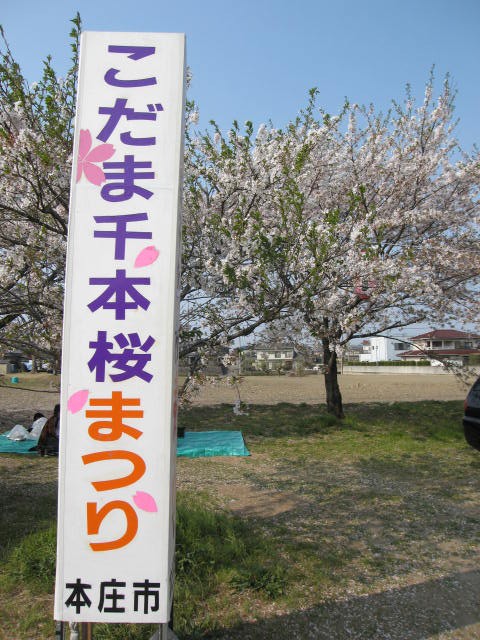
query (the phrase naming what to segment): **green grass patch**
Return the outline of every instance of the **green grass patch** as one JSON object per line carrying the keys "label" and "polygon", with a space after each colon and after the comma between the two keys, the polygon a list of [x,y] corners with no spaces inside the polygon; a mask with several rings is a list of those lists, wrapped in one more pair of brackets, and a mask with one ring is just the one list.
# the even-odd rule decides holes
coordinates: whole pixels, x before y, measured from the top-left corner
{"label": "green grass patch", "polygon": [[285,593],[288,583],[288,577],[286,569],[282,565],[266,566],[255,563],[251,563],[245,567],[236,570],[231,580],[232,586],[240,592],[251,591],[261,592],[266,594],[272,598],[277,598]]}
{"label": "green grass patch", "polygon": [[158,628],[158,625],[132,624],[94,624],[94,636],[95,640],[149,640]]}
{"label": "green grass patch", "polygon": [[175,613],[175,629],[181,635],[197,634],[201,631],[211,630],[210,611],[217,607],[219,597],[231,590],[241,592],[255,592],[266,599],[280,596],[285,589],[287,571],[282,561],[273,563],[272,550],[264,536],[251,525],[237,517],[212,507],[211,498],[205,495],[179,493],[177,503]]}
{"label": "green grass patch", "polygon": [[[178,460],[180,488],[177,503],[177,538],[174,628],[181,640],[211,637],[227,628],[234,638],[242,637],[240,623],[247,619],[273,618],[277,612],[305,611],[326,599],[341,601],[353,594],[379,593],[391,578],[391,589],[418,576],[449,575],[458,559],[460,569],[476,568],[475,555],[480,538],[480,455],[468,447],[463,438],[461,401],[348,405],[344,422],[335,419],[319,406],[286,404],[250,407],[248,416],[234,416],[231,406],[195,407],[181,415],[180,423],[191,430],[240,429],[246,438],[252,457]],[[54,635],[51,619],[55,551],[56,461],[6,456],[0,459],[0,617],[5,638],[46,640]],[[148,640],[155,627],[142,625],[95,625],[95,640]],[[234,515],[227,507],[231,504],[239,508]],[[248,503],[241,509],[242,494]],[[278,637],[284,632],[279,622]]]}
{"label": "green grass patch", "polygon": [[[175,589],[175,624],[177,632],[183,637],[194,637],[212,627],[210,610],[217,606],[219,596],[228,591],[243,593],[253,592],[266,599],[277,598],[285,591],[288,573],[282,562],[272,562],[271,551],[265,539],[239,518],[224,512],[213,505],[209,496],[180,492],[177,497],[176,580]],[[55,573],[56,528],[53,524],[48,529],[36,531],[23,537],[12,549],[2,570],[0,585],[4,592],[13,592],[24,589],[35,595],[53,593]],[[151,637],[155,627],[148,625],[97,624],[95,628],[95,640],[143,640]]]}
{"label": "green grass patch", "polygon": [[260,436],[264,438],[275,438],[329,434],[333,431],[345,432],[350,430],[363,432],[369,437],[377,435],[401,438],[407,436],[417,439],[423,438],[449,442],[462,440],[461,419],[463,411],[460,401],[441,402],[435,401],[425,401],[413,403],[369,403],[346,405],[346,420],[339,420],[326,412],[326,408],[322,405],[293,404],[281,403],[274,406],[264,405],[254,405],[249,408],[248,415],[237,416],[233,413],[231,405],[224,404],[212,407],[196,407],[180,412],[179,424],[189,430],[240,430],[247,436]]}
{"label": "green grass patch", "polygon": [[213,407],[197,407],[181,412],[179,418],[179,424],[189,430],[240,430],[246,435],[277,438],[285,436],[294,436],[328,432],[333,428],[341,425],[341,421],[326,412],[323,406],[302,404],[296,405],[285,403],[281,403],[274,406],[262,405],[255,405],[250,407],[247,415],[237,416],[233,413],[231,405],[224,404]]}
{"label": "green grass patch", "polygon": [[56,561],[56,526],[52,525],[47,529],[34,532],[26,536],[13,548],[5,566],[5,574],[11,585],[17,585],[22,584],[27,585],[34,590],[45,593],[53,592]]}
{"label": "green grass patch", "polygon": [[[56,390],[57,394],[60,387],[60,375],[46,373],[46,372],[37,373],[33,374],[29,372],[22,372],[20,373],[6,374],[0,377],[0,385],[13,388],[25,388],[37,391],[51,391]],[[12,378],[17,378],[19,382],[13,383],[11,382]]]}

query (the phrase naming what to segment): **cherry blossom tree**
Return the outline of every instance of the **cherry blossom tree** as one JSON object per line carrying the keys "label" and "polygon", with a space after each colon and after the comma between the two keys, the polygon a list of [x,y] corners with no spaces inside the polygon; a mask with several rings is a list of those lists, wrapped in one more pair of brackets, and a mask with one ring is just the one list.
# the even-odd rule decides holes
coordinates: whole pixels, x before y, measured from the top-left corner
{"label": "cherry blossom tree", "polygon": [[[343,418],[342,400],[337,377],[337,357],[350,340],[379,334],[421,321],[442,324],[475,320],[478,307],[476,294],[480,269],[478,226],[479,158],[462,152],[454,138],[453,100],[448,77],[438,98],[434,97],[433,77],[427,84],[423,101],[417,106],[408,87],[404,103],[395,103],[386,115],[376,112],[373,106],[366,108],[346,103],[341,113],[333,118],[315,108],[316,91],[312,91],[307,109],[283,131],[261,127],[253,144],[251,126],[242,137],[234,127],[227,142],[220,133],[202,139],[202,186],[208,185],[201,194],[201,205],[219,214],[211,218],[216,230],[225,229],[223,249],[209,252],[208,271],[224,275],[225,286],[243,282],[241,296],[230,309],[243,308],[247,314],[254,310],[263,321],[291,315],[290,325],[304,321],[312,335],[323,343],[327,409]],[[262,316],[266,303],[280,299],[282,307],[271,307],[271,314]],[[235,292],[226,286],[224,302],[230,306]],[[209,243],[207,228],[200,240]]]}
{"label": "cherry blossom tree", "polygon": [[[315,277],[308,281],[296,306],[313,336],[322,340],[326,368],[325,379],[328,410],[343,418],[342,400],[337,378],[337,358],[349,340],[375,335],[422,321],[435,325],[477,321],[478,309],[477,296],[480,268],[478,217],[479,213],[479,152],[468,154],[461,151],[454,136],[453,99],[448,77],[440,95],[434,99],[433,77],[426,86],[423,102],[417,106],[408,87],[404,103],[395,103],[386,115],[378,114],[374,108],[347,104],[343,113],[326,132],[329,142],[325,145],[325,122],[312,122],[306,135],[310,146],[309,157],[298,183],[304,198],[306,215],[315,220],[319,234],[330,242],[328,263],[322,271],[323,287],[318,291]],[[326,146],[332,151],[325,155]]]}
{"label": "cherry blossom tree", "polygon": [[72,67],[63,80],[56,75],[50,57],[45,60],[41,81],[28,85],[4,38],[0,61],[0,328],[2,343],[58,363],[60,354],[63,289],[71,159],[79,28],[79,16],[72,21]]}
{"label": "cherry blossom tree", "polygon": [[[191,356],[193,374],[209,350],[252,332],[261,325],[279,316],[289,303],[292,293],[301,283],[296,274],[302,249],[304,220],[295,200],[290,163],[301,165],[302,144],[292,146],[290,135],[263,127],[255,137],[250,122],[242,132],[236,123],[225,137],[215,127],[206,135],[194,135],[192,131],[196,116],[195,104],[188,102],[187,109],[180,329],[180,356]],[[73,53],[72,66],[65,79],[57,78],[49,58],[45,63],[42,80],[30,87],[5,42],[0,66],[0,251],[2,255],[0,286],[0,342],[57,362],[60,358],[64,274],[76,76],[80,19],[78,15],[73,21],[72,40]],[[91,140],[83,140],[80,149],[83,158],[78,170],[89,171],[88,154]]]}
{"label": "cherry blossom tree", "polygon": [[[203,139],[203,149],[210,160],[197,165],[210,168],[205,181],[216,186],[212,200],[208,191],[203,205],[222,212],[214,223],[233,234],[238,227],[242,237],[231,236],[233,245],[210,259],[209,268],[225,272],[225,282],[236,282],[246,274],[248,304],[264,306],[263,292],[284,288],[288,298],[267,319],[283,319],[283,330],[293,336],[303,324],[323,346],[327,410],[343,418],[342,398],[338,382],[337,359],[350,339],[373,336],[422,321],[437,325],[477,321],[480,262],[478,223],[479,209],[479,153],[463,153],[454,138],[453,98],[448,77],[439,96],[435,99],[433,76],[426,85],[423,101],[417,105],[408,87],[404,103],[394,102],[388,114],[377,113],[373,106],[366,108],[347,103],[335,118],[315,109],[316,91],[312,91],[307,109],[283,131],[261,127],[254,144],[233,129],[228,146],[218,130],[213,140]],[[232,152],[232,144],[248,150],[244,158]]]}
{"label": "cherry blossom tree", "polygon": [[[286,318],[303,323],[323,346],[328,411],[344,416],[337,376],[337,358],[348,341],[426,320],[438,324],[475,318],[475,291],[480,270],[478,246],[478,155],[461,153],[454,138],[453,99],[448,81],[436,100],[430,79],[423,102],[417,106],[408,89],[404,103],[395,103],[386,115],[348,103],[334,118],[316,108],[316,91],[311,91],[309,104],[284,130],[262,125],[256,132],[250,122],[224,133],[213,123],[205,134],[194,133],[196,105],[187,104],[180,329],[180,356],[190,356],[193,374],[208,351],[248,335],[272,321]],[[64,81],[57,77],[48,58],[41,82],[29,87],[6,44],[0,63],[0,250],[2,256],[0,286],[0,343],[22,347],[34,354],[59,359],[76,70],[79,16],[72,23],[73,64]]]}
{"label": "cherry blossom tree", "polygon": [[322,262],[315,263],[308,252],[314,246],[319,250],[324,243],[306,217],[295,180],[303,169],[304,143],[294,140],[289,132],[263,127],[254,136],[252,123],[247,122],[242,132],[236,122],[225,136],[213,123],[213,130],[193,140],[188,140],[187,149],[188,165],[185,194],[183,247],[184,255],[182,302],[185,338],[182,355],[207,345],[220,343],[228,344],[286,313],[306,281],[324,267]]}

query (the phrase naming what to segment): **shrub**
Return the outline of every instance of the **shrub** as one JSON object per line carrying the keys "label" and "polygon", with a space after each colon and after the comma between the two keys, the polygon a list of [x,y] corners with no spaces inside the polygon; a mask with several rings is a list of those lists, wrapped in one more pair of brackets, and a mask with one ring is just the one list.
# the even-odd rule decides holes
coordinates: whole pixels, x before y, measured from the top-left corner
{"label": "shrub", "polygon": [[379,361],[375,362],[365,361],[345,361],[342,363],[346,366],[431,366],[431,361],[427,359],[428,360],[400,361]]}

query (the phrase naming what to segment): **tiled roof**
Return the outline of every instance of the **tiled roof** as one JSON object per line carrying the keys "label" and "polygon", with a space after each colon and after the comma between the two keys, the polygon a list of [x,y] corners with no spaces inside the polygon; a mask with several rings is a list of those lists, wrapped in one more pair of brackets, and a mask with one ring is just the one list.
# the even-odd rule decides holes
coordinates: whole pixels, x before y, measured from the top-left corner
{"label": "tiled roof", "polygon": [[476,334],[472,332],[465,332],[456,330],[448,329],[441,329],[439,330],[433,330],[429,332],[415,336],[410,340],[427,339],[480,339],[480,335]]}

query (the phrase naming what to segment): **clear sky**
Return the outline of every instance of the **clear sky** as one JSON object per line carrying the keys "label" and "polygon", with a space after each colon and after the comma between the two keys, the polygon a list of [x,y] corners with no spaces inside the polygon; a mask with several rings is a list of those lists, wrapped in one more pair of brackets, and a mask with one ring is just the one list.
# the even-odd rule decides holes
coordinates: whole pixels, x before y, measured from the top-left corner
{"label": "clear sky", "polygon": [[69,20],[79,10],[85,30],[185,32],[187,36],[187,57],[194,76],[190,96],[199,103],[202,127],[214,118],[224,130],[235,118],[242,122],[250,118],[256,125],[271,119],[280,128],[306,104],[308,88],[317,87],[320,91],[320,104],[332,114],[339,110],[345,96],[357,103],[373,103],[385,111],[391,98],[402,99],[407,81],[411,84],[415,95],[421,96],[431,68],[435,64],[436,85],[439,90],[445,73],[450,72],[458,93],[456,115],[460,119],[457,135],[463,147],[470,150],[473,143],[480,143],[480,0],[299,0],[288,2],[284,0],[179,0],[169,2],[157,0],[1,0],[0,18],[11,47],[29,80],[37,80],[41,70],[41,60],[51,52],[57,70],[64,72],[70,53],[68,45]]}

